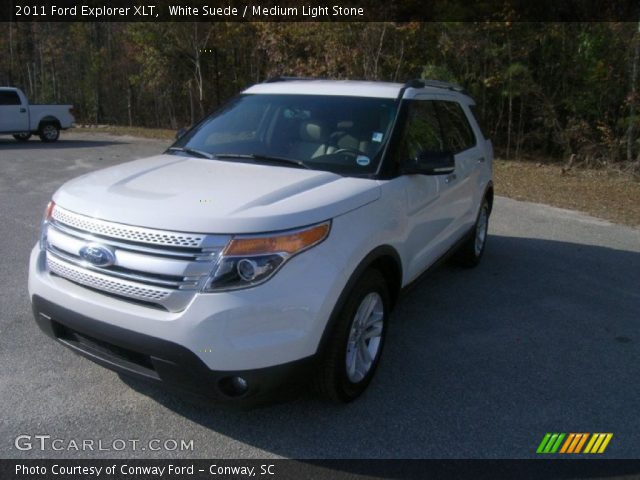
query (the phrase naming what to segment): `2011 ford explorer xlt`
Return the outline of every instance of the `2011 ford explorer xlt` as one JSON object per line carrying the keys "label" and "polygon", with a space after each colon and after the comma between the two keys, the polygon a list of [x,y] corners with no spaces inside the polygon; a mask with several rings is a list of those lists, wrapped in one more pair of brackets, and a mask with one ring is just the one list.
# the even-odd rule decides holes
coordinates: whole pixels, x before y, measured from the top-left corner
{"label": "2011 ford explorer xlt", "polygon": [[139,376],[221,400],[253,402],[300,379],[311,379],[321,394],[338,401],[351,401],[368,386],[380,359],[392,309],[400,291],[439,259],[452,252],[461,264],[474,267],[483,255],[492,203],[492,145],[483,134],[473,114],[474,102],[456,86],[433,81],[411,81],[407,85],[375,82],[275,79],[249,88],[180,137],[164,154],[86,174],[61,186],[46,209],[40,238],[31,255],[29,289],[36,321],[45,332],[74,351],[118,372]]}

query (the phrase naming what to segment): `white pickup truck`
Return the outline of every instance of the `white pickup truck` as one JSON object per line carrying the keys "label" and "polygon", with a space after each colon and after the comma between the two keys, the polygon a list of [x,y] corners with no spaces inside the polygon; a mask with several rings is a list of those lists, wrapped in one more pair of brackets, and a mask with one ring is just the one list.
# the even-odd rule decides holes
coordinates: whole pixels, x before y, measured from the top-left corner
{"label": "white pickup truck", "polygon": [[29,105],[27,98],[20,89],[12,87],[0,87],[0,135],[12,134],[17,141],[27,141],[33,133],[37,133],[43,142],[55,142],[59,137],[60,130],[70,129],[75,121],[72,113],[73,105]]}

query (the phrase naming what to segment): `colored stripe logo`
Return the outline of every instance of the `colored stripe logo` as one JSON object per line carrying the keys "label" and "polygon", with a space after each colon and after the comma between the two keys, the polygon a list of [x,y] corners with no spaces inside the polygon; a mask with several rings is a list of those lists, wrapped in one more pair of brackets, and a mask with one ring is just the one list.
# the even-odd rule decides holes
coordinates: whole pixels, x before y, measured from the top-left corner
{"label": "colored stripe logo", "polygon": [[613,433],[571,433],[567,434],[563,433],[546,433],[538,447],[535,453],[542,454],[553,454],[557,453],[564,454],[602,454],[605,450],[613,437]]}

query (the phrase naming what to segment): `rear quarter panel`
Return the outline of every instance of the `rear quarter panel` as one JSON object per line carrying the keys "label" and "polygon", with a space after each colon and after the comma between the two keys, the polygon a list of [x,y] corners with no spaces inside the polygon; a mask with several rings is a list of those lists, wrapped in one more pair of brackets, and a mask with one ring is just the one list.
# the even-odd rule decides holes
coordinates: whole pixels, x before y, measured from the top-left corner
{"label": "rear quarter panel", "polygon": [[50,117],[55,119],[59,122],[62,129],[66,129],[70,128],[75,120],[69,111],[72,107],[72,105],[29,105],[30,125],[30,129],[34,131],[38,130],[41,121]]}

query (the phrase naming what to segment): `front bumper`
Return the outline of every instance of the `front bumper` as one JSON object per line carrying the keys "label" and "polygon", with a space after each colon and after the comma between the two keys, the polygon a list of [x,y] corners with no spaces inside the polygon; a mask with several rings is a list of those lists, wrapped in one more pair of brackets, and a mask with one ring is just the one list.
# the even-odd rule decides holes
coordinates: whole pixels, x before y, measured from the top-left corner
{"label": "front bumper", "polygon": [[294,257],[272,279],[258,287],[236,291],[197,295],[182,312],[169,312],[129,302],[84,287],[50,273],[46,268],[43,252],[36,246],[30,255],[29,292],[37,322],[45,332],[70,348],[102,365],[120,372],[175,386],[218,399],[231,399],[223,392],[227,377],[240,376],[250,385],[245,397],[261,395],[268,390],[277,389],[287,378],[304,376],[315,355],[332,310],[346,280],[343,268],[331,259],[329,242],[323,242],[311,251]]}
{"label": "front bumper", "polygon": [[[218,401],[243,401],[260,400],[288,391],[288,387],[304,381],[313,372],[314,356],[276,366],[250,370],[232,371],[218,371],[209,369],[193,352],[175,343],[113,326],[79,314],[55,304],[35,295],[32,299],[33,312],[38,326],[48,335],[77,353],[103,366],[120,373],[142,379]],[[247,388],[239,390],[233,382],[233,377],[240,377],[246,382]]]}

